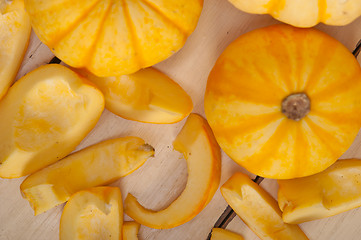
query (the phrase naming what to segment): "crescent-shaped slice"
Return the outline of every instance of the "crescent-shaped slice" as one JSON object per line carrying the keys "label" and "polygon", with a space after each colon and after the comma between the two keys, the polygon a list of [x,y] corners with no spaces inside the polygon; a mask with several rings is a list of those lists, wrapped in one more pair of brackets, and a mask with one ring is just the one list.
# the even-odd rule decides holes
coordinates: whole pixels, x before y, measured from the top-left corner
{"label": "crescent-shaped slice", "polygon": [[0,99],[4,96],[11,84],[14,80],[27,48],[30,36],[31,30],[30,20],[28,15],[24,9],[24,0],[18,0],[8,1],[6,0],[0,0]]}
{"label": "crescent-shaped slice", "polygon": [[97,187],[79,191],[73,195],[65,206],[60,221],[60,240],[121,240],[122,238],[123,211],[121,193],[119,188],[115,187]]}
{"label": "crescent-shaped slice", "polygon": [[106,108],[115,114],[126,119],[149,123],[154,123],[165,124],[174,123],[180,121],[188,115],[189,115],[193,108],[193,104],[189,95],[174,81],[166,75],[154,68],[150,67],[129,75],[123,75],[116,77],[98,77],[84,70],[75,70],[97,85],[104,95]]}
{"label": "crescent-shaped slice", "polygon": [[92,187],[108,184],[131,173],[137,169],[150,157],[154,156],[154,149],[149,145],[144,143],[144,140],[136,137],[126,137],[122,138],[107,140],[79,151],[50,166],[39,171],[27,177],[20,186],[23,196],[27,199],[34,210],[35,215],[39,214],[68,200],[72,195],[78,191]]}
{"label": "crescent-shaped slice", "polygon": [[258,185],[254,182],[246,175],[242,173],[235,173],[221,188],[221,193],[227,202],[237,214],[260,239],[265,240],[307,240],[307,237],[297,225],[288,224],[283,222],[281,214],[282,214],[277,204],[277,201]]}
{"label": "crescent-shaped slice", "polygon": [[133,195],[128,194],[124,204],[125,213],[141,224],[152,228],[165,229],[178,226],[194,218],[208,203],[212,198],[219,185],[220,179],[221,158],[220,149],[206,120],[197,114],[192,114],[188,117],[187,121],[173,143],[174,149],[182,153],[187,162],[188,174],[188,180],[185,189],[178,198],[167,207],[159,211],[155,211],[144,208]]}
{"label": "crescent-shaped slice", "polygon": [[279,181],[278,202],[280,208],[283,212],[283,220],[288,223],[296,224],[332,216],[361,206],[361,160],[357,159],[349,159],[345,160],[339,160],[334,164],[323,172],[307,177]]}

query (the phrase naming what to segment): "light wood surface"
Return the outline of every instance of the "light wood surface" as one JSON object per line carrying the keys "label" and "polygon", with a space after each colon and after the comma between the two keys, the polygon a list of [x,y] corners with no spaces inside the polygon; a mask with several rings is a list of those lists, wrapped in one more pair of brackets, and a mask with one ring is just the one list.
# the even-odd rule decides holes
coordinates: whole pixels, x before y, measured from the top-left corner
{"label": "light wood surface", "polygon": [[[77,148],[78,150],[103,140],[119,136],[140,136],[156,148],[156,157],[149,160],[145,165],[132,174],[112,184],[121,188],[123,197],[129,192],[135,195],[144,206],[154,209],[160,209],[166,206],[179,195],[186,183],[187,174],[185,162],[178,153],[172,150],[172,142],[184,123],[184,120],[177,124],[165,125],[146,124],[125,120],[105,110],[99,122],[95,128],[82,142]],[[197,28],[188,40],[184,48],[167,60],[155,66],[167,74],[181,85],[192,97],[194,104],[194,111],[204,116],[203,103],[204,92],[208,75],[217,58],[227,45],[242,34],[257,28],[273,24],[278,22],[267,16],[246,14],[238,10],[225,0],[205,0],[202,14]],[[20,193],[19,186],[24,178],[9,180],[0,178],[0,240],[52,240],[58,239],[59,223],[63,205],[50,210],[36,217],[27,201],[23,199]],[[164,240],[205,239],[212,227],[227,205],[218,190],[212,201],[196,218],[181,226],[166,230],[156,230],[141,226],[140,233],[140,240],[151,239]],[[361,239],[361,209],[356,209],[333,217],[301,224],[302,228],[310,239],[319,240],[354,240]],[[17,79],[34,69],[49,62],[53,56],[47,47],[40,43],[36,36],[32,34],[30,45]],[[361,37],[361,17],[350,25],[343,27],[334,27],[322,25],[315,27],[324,31],[339,40],[351,51]],[[239,171],[246,172],[237,165],[223,153],[221,185],[235,172]],[[258,239],[237,216],[227,228],[244,236],[246,240]],[[342,158],[355,157],[361,158],[361,139],[359,135],[351,147]],[[277,186],[275,181],[267,179],[260,184],[276,198]],[[125,220],[131,220],[126,215]]]}

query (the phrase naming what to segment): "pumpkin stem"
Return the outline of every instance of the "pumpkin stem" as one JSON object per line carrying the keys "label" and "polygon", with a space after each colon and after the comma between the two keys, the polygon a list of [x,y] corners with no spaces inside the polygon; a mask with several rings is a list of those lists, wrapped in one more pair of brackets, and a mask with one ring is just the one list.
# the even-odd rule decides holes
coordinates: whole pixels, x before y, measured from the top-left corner
{"label": "pumpkin stem", "polygon": [[307,115],[310,110],[310,100],[306,94],[304,93],[295,93],[286,97],[282,102],[282,113],[284,113],[287,117],[288,118],[293,120],[298,121]]}

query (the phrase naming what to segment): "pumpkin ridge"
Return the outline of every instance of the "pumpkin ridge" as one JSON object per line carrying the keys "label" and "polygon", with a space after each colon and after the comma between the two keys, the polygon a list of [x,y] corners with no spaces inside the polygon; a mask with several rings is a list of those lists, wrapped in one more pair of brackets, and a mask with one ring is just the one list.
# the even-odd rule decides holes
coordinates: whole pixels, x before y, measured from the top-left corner
{"label": "pumpkin ridge", "polygon": [[[344,92],[354,88],[356,84],[357,85],[360,85],[361,77],[361,71],[355,71],[354,74],[348,76],[344,78],[343,77],[343,81],[337,81],[330,84],[324,87],[323,89],[312,94],[312,99],[321,99],[324,101],[338,94],[340,94]],[[352,79],[356,79],[357,80],[352,80]]]}
{"label": "pumpkin ridge", "polygon": [[[100,38],[100,34],[102,31],[104,27],[104,25],[106,18],[107,18],[112,6],[113,6],[113,1],[115,0],[109,0],[108,3],[107,9],[106,9],[103,17],[101,21],[97,30],[97,34],[94,35],[96,36],[91,46],[88,51],[87,56],[86,58],[90,59],[94,59],[95,49],[97,45],[98,39]],[[92,63],[93,61],[91,60],[90,62]]]}
{"label": "pumpkin ridge", "polygon": [[318,85],[321,80],[324,73],[327,69],[329,62],[330,59],[333,58],[336,53],[336,49],[339,47],[337,41],[333,39],[333,41],[330,41],[330,37],[327,36],[328,39],[324,39],[320,44],[319,50],[316,57],[315,58],[314,64],[312,65],[310,73],[307,78],[305,86],[304,91],[308,93],[312,99],[313,91],[310,90],[314,90],[316,91],[318,90],[316,86]]}
{"label": "pumpkin ridge", "polygon": [[142,67],[145,65],[144,62],[144,58],[142,53],[140,50],[139,42],[137,40],[137,36],[133,21],[132,20],[129,10],[127,0],[120,0],[124,2],[123,3],[124,9],[123,7],[125,19],[126,24],[128,27],[132,40],[134,51],[134,55],[136,56],[135,60],[138,66]]}
{"label": "pumpkin ridge", "polygon": [[309,141],[305,135],[306,134],[303,130],[302,123],[301,124],[297,124],[295,127],[295,140],[294,147],[295,151],[294,172],[292,175],[297,176],[302,176],[302,172],[298,171],[306,166],[304,165],[310,165],[311,161],[305,161],[305,159],[309,159],[309,156],[311,156],[310,151],[309,145]]}
{"label": "pumpkin ridge", "polygon": [[275,17],[275,18],[279,17],[279,12],[285,7],[286,1],[284,0],[270,0],[265,6],[269,14]]}
{"label": "pumpkin ridge", "polygon": [[[231,82],[228,85],[232,86],[232,84],[237,86],[237,88],[232,87],[230,88],[220,86],[219,82],[214,80],[212,81],[213,77],[215,79],[220,78],[216,75],[222,74],[224,70],[226,71],[225,67],[218,68],[212,71],[209,78],[210,79],[208,88],[212,88],[212,91],[218,93],[222,92],[227,96],[237,94],[244,91],[244,96],[248,102],[259,103],[270,106],[281,101],[287,93],[286,89],[282,89],[280,85],[271,80],[275,79],[271,77],[260,67],[256,64],[251,65],[256,69],[253,71],[248,68],[243,68],[242,66],[238,66],[230,59],[226,59],[233,64],[235,69],[242,70],[242,72],[251,80],[247,82],[243,81],[238,81],[229,77],[226,80]],[[278,98],[274,100],[266,99],[266,97],[273,98]],[[218,85],[216,89],[210,85],[212,85]],[[232,74],[239,74],[233,71]],[[251,82],[254,78],[256,81]],[[259,86],[265,86],[264,88]]]}
{"label": "pumpkin ridge", "polygon": [[[252,164],[248,164],[245,168],[251,172],[258,172],[260,176],[265,177],[269,177],[263,174],[266,170],[271,168],[274,163],[272,161],[264,162],[263,160],[268,158],[276,153],[275,157],[279,156],[279,149],[282,143],[286,142],[279,139],[287,139],[286,136],[287,132],[289,129],[287,126],[291,120],[287,120],[286,118],[281,121],[279,125],[271,137],[261,146],[257,149],[257,153],[253,153],[251,157],[245,157],[241,163],[244,161],[252,162]],[[258,171],[253,171],[256,169]]]}
{"label": "pumpkin ridge", "polygon": [[326,21],[328,17],[326,13],[327,5],[327,0],[318,0],[318,10],[319,8],[318,17],[318,22],[322,22]]}
{"label": "pumpkin ridge", "polygon": [[349,126],[354,125],[359,126],[361,121],[361,113],[356,114],[353,112],[348,114],[342,113],[342,117],[340,113],[331,112],[319,110],[313,110],[312,116],[313,115],[318,116],[318,117],[326,119],[330,122],[336,125],[345,125]]}
{"label": "pumpkin ridge", "polygon": [[[283,89],[276,81],[273,80],[276,79],[268,76],[267,77],[267,73],[260,67],[261,66],[255,65],[256,72],[263,78],[261,79],[265,79],[264,84],[264,86],[266,86],[268,90],[274,88],[275,86],[277,90],[281,93],[285,95],[287,94],[288,90],[286,86],[285,85]],[[274,84],[269,84],[272,83]],[[281,99],[283,98],[282,96]]]}
{"label": "pumpkin ridge", "polygon": [[[313,133],[313,135],[318,137],[320,140],[320,142],[327,146],[328,151],[329,151],[333,154],[331,155],[335,155],[337,159],[341,156],[342,153],[340,152],[336,152],[334,147],[332,146],[344,145],[333,135],[324,130],[320,125],[316,123],[311,119],[312,117],[312,115],[308,116],[304,119],[304,120]],[[332,159],[331,163],[335,162],[334,161],[334,159]],[[333,141],[333,143],[330,142]]]}
{"label": "pumpkin ridge", "polygon": [[154,4],[146,0],[141,0],[141,2],[142,2],[150,8],[162,18],[167,22],[170,23],[176,28],[185,36],[189,36],[190,34],[186,32],[186,30],[181,26],[180,26],[174,22],[162,12],[162,10]]}
{"label": "pumpkin ridge", "polygon": [[75,28],[79,25],[79,22],[83,21],[86,17],[97,5],[101,0],[97,0],[93,3],[95,4],[91,6],[90,7],[88,10],[84,11],[82,15],[81,15],[71,24],[69,26],[65,31],[60,34],[59,35],[54,41],[51,41],[47,42],[47,45],[53,50],[58,45],[60,41],[66,37],[69,33],[73,32]]}
{"label": "pumpkin ridge", "polygon": [[228,127],[224,126],[227,124],[221,124],[223,125],[217,127],[217,131],[224,132],[222,133],[229,132],[230,132],[229,136],[226,135],[228,140],[229,139],[233,139],[232,140],[237,137],[234,133],[238,132],[239,133],[246,134],[252,132],[256,132],[263,129],[272,124],[278,120],[283,117],[277,112],[273,113],[271,113],[260,115],[257,119],[253,119],[253,121],[241,121],[239,125]]}

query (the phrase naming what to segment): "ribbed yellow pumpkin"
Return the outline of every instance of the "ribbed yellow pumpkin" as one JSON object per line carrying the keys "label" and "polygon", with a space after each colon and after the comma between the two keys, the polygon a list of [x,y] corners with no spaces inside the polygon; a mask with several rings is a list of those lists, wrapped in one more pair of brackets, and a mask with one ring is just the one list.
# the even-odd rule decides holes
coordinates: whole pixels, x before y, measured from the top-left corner
{"label": "ribbed yellow pumpkin", "polygon": [[304,29],[283,25],[274,25],[249,32],[231,43],[219,58],[209,76],[205,98],[205,112],[208,120],[221,147],[231,158],[254,174],[269,178],[286,179],[307,176],[322,171],[336,161],[351,145],[361,126],[361,69],[356,59],[341,43],[326,34],[314,29]]}
{"label": "ribbed yellow pumpkin", "polygon": [[195,28],[203,6],[203,0],[75,0],[53,0],[49,1],[35,0],[25,0],[25,6],[30,16],[32,27],[42,42],[49,46],[55,55],[69,65],[78,68],[85,68],[96,75],[102,77],[134,73],[141,68],[153,65],[167,58],[183,46],[187,38]]}
{"label": "ribbed yellow pumpkin", "polygon": [[261,14],[269,14],[278,20],[292,25],[298,27],[311,27],[321,22],[330,25],[335,25],[339,26],[349,24],[361,15],[361,0],[251,0],[228,0],[240,10],[250,13]]}

